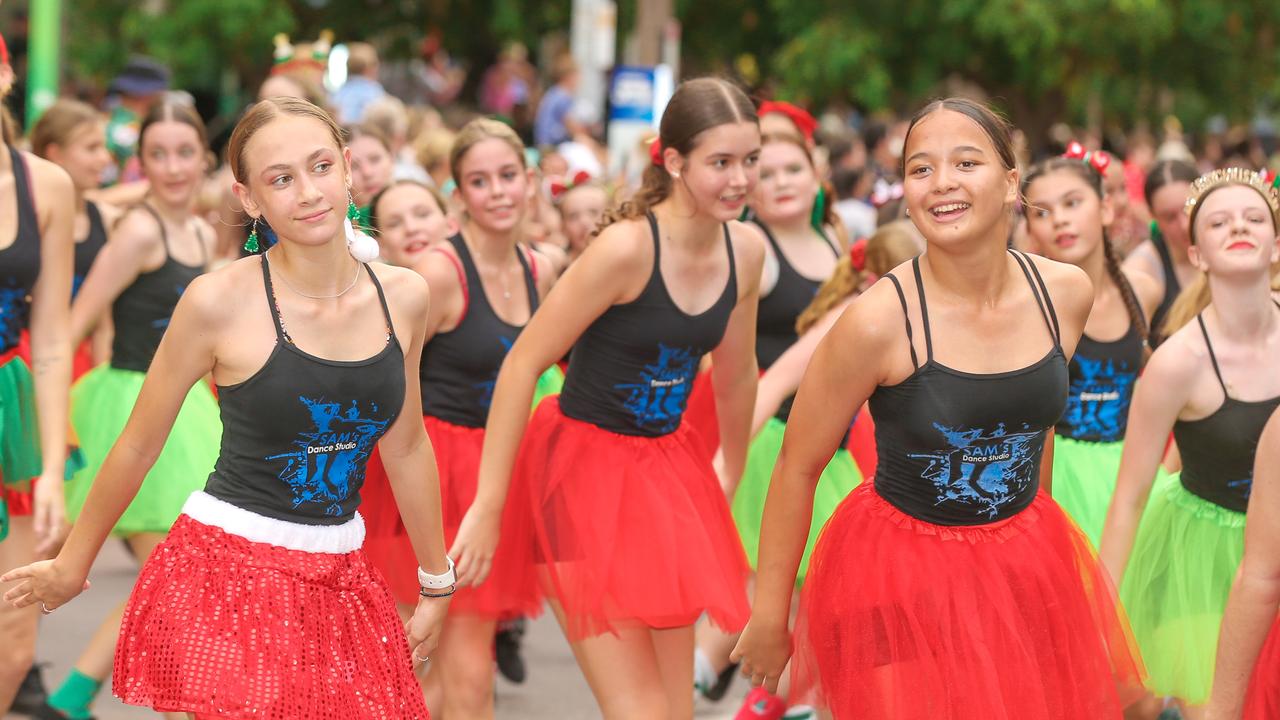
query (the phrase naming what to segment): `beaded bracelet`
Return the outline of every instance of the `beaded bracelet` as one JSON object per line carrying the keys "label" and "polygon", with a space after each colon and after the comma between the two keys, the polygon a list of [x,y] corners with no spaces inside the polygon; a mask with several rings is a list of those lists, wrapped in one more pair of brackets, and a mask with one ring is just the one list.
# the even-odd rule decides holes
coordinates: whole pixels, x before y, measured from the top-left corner
{"label": "beaded bracelet", "polygon": [[446,592],[438,593],[432,593],[428,592],[428,588],[422,587],[419,593],[421,598],[444,598],[453,595],[456,591],[456,585],[451,585]]}

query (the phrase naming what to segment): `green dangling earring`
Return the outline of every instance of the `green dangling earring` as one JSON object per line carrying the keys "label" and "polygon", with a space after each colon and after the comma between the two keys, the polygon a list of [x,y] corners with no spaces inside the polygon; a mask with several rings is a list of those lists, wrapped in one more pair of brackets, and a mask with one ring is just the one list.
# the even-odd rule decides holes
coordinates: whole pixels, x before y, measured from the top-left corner
{"label": "green dangling earring", "polygon": [[251,230],[247,240],[243,246],[245,251],[251,253],[258,253],[260,246],[257,230],[258,218],[254,218]]}

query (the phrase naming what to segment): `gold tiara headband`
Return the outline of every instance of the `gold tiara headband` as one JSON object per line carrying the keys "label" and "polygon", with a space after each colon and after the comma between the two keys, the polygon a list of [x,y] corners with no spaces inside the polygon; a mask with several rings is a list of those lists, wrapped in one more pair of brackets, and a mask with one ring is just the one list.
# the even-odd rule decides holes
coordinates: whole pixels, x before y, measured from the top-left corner
{"label": "gold tiara headband", "polygon": [[1192,183],[1191,192],[1184,209],[1189,216],[1194,212],[1201,199],[1210,191],[1223,185],[1232,184],[1244,185],[1253,188],[1266,200],[1274,214],[1280,214],[1280,193],[1277,189],[1280,184],[1280,176],[1266,171],[1262,174],[1245,168],[1231,167],[1216,170],[1201,176]]}

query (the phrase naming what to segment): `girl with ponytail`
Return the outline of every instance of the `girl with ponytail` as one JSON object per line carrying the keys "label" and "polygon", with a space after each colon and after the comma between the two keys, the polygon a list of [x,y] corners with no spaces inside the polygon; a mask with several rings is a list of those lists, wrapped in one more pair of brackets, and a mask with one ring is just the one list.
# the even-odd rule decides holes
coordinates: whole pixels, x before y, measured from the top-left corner
{"label": "girl with ponytail", "polygon": [[1078,348],[1070,363],[1070,392],[1066,411],[1055,427],[1052,495],[1096,545],[1100,540],[1102,526],[1115,486],[1134,384],[1145,360],[1149,315],[1159,301],[1159,289],[1149,276],[1139,273],[1131,279],[1120,267],[1119,258],[1107,231],[1114,218],[1113,207],[1103,188],[1103,176],[1111,158],[1102,152],[1085,153],[1078,143],[1072,143],[1067,156],[1042,161],[1029,169],[1023,181],[1023,194],[1027,201],[1027,230],[1046,257],[1078,266],[1091,275],[1094,291],[1093,307]]}

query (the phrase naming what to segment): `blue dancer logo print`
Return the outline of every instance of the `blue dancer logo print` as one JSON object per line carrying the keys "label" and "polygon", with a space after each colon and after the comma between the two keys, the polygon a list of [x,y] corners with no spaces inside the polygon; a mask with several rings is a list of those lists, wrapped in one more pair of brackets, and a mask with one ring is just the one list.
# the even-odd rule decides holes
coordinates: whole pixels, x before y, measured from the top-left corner
{"label": "blue dancer logo print", "polygon": [[1002,422],[994,430],[978,429],[954,429],[935,423],[934,427],[943,435],[948,447],[936,453],[912,453],[909,457],[926,460],[928,464],[922,473],[923,477],[932,482],[937,493],[935,505],[954,504],[970,506],[991,518],[996,517],[1003,506],[1013,501],[1026,491],[1034,479],[1043,430],[1026,430],[1010,433]]}
{"label": "blue dancer logo print", "polygon": [[[473,385],[479,392],[479,403],[481,407],[487,410],[491,405],[496,384],[496,370],[493,377],[482,382]],[[514,344],[514,339],[503,336],[496,338],[502,347],[502,357],[504,358]]]}
{"label": "blue dancer logo print", "polygon": [[19,344],[21,333],[26,324],[27,314],[27,293],[23,288],[0,287],[0,351],[15,347]]}
{"label": "blue dancer logo print", "polygon": [[1103,442],[1112,442],[1123,438],[1129,407],[1137,375],[1126,362],[1117,362],[1111,359],[1102,360],[1077,355],[1074,359],[1067,406],[1062,422],[1071,429],[1072,437]]}
{"label": "blue dancer logo print", "polygon": [[312,504],[322,505],[326,515],[335,516],[342,514],[342,503],[349,498],[363,478],[367,460],[377,440],[385,430],[389,419],[374,419],[378,412],[377,404],[371,404],[367,416],[353,399],[344,411],[339,403],[300,397],[300,401],[307,409],[314,426],[313,430],[301,433],[294,441],[295,451],[271,456],[267,460],[285,459],[286,465],[278,477],[292,489],[294,508]]}
{"label": "blue dancer logo print", "polygon": [[672,432],[678,427],[686,405],[699,358],[691,348],[674,348],[659,344],[658,361],[644,366],[639,382],[618,384],[615,388],[628,391],[629,395],[623,406],[632,414],[637,426],[661,433]]}

